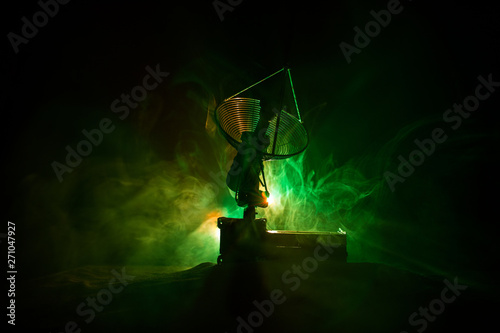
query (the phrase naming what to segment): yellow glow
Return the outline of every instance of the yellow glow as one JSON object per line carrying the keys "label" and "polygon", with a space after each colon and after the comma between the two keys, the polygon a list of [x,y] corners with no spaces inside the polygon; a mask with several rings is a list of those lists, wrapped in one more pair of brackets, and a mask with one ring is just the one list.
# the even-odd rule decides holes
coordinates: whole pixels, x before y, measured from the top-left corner
{"label": "yellow glow", "polygon": [[275,197],[270,195],[267,199],[268,205],[273,205],[275,202]]}
{"label": "yellow glow", "polygon": [[200,226],[197,231],[201,232],[201,233],[210,235],[217,243],[220,241],[220,231],[217,226],[217,221],[218,217],[223,216],[222,212],[218,210],[215,210],[206,215],[206,219]]}

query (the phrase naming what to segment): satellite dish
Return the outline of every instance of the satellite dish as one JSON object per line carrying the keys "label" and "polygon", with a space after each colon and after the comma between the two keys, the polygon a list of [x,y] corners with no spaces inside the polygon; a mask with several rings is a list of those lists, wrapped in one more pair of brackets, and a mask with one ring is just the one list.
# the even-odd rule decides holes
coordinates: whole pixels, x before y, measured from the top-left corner
{"label": "satellite dish", "polygon": [[[267,208],[268,204],[267,200],[269,196],[263,170],[263,161],[283,159],[296,155],[304,151],[308,144],[308,137],[307,132],[302,123],[289,68],[283,68],[278,71],[224,100],[215,110],[215,122],[225,138],[238,152],[226,179],[227,186],[236,193],[235,198],[238,205],[246,208],[245,215],[250,215],[249,219],[253,220],[255,216],[255,207]],[[276,101],[271,97],[264,101],[265,108],[258,98],[240,96],[249,90],[278,74],[283,72],[283,83],[281,87],[279,108],[271,107]],[[264,185],[265,191],[260,191],[260,185]],[[285,97],[291,97],[287,101]],[[263,179],[259,178],[261,173]]]}
{"label": "satellite dish", "polygon": [[[214,114],[215,121],[222,135],[238,152],[228,173],[226,183],[235,193],[235,198],[238,205],[245,208],[243,218],[235,218],[219,217],[217,224],[220,231],[220,254],[217,260],[218,264],[251,262],[262,259],[283,258],[291,257],[300,253],[308,255],[326,239],[331,239],[336,248],[332,259],[345,262],[347,257],[345,232],[311,232],[267,230],[267,220],[263,218],[256,219],[256,207],[267,208],[269,195],[264,175],[264,161],[285,159],[301,153],[308,147],[308,135],[301,120],[289,68],[283,68],[234,95],[226,99],[216,107]],[[283,71],[283,82],[277,104],[269,94],[272,89],[264,89],[253,95],[248,95],[248,90]],[[255,96],[264,97],[258,100]],[[262,185],[266,191],[260,190]]]}
{"label": "satellite dish", "polygon": [[[269,122],[265,134],[270,138],[270,144],[263,153],[263,160],[269,160],[284,159],[298,154],[305,150],[308,144],[308,136],[306,130],[298,118],[284,110],[277,112],[275,108],[275,113]],[[261,111],[260,100],[242,97],[234,97],[224,101],[216,110],[215,114],[217,123],[223,135],[226,139],[234,148],[238,149],[242,141],[241,139],[243,132],[255,132],[261,117]]]}
{"label": "satellite dish", "polygon": [[[262,160],[269,160],[285,159],[303,152],[306,148],[308,144],[308,137],[307,132],[302,123],[293,87],[290,71],[288,68],[283,68],[262,80],[232,96],[224,100],[215,110],[215,121],[224,137],[232,146],[238,150],[242,141],[242,135],[246,132],[250,132],[254,133],[260,129],[260,137],[264,134],[269,138],[269,144],[266,149],[262,152]],[[290,83],[288,88],[285,82],[281,100],[281,109],[262,110],[261,101],[255,98],[241,97],[239,95],[277,74],[284,71],[285,79]],[[293,104],[287,108],[283,100],[287,87],[293,98]],[[295,114],[290,113],[285,109],[292,109],[295,108]],[[260,121],[264,122],[264,117],[268,120],[258,128]]]}

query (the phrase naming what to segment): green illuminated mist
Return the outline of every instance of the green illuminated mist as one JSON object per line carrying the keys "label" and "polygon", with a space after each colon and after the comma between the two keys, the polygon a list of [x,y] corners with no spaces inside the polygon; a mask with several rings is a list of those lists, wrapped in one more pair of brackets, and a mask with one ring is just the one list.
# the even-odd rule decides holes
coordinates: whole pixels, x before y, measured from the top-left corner
{"label": "green illuminated mist", "polygon": [[[219,216],[242,217],[243,210],[237,206],[232,195],[225,185],[225,177],[236,151],[221,137],[210,118],[218,96],[210,88],[211,81],[191,75],[188,67],[185,73],[178,74],[164,90],[154,92],[123,123],[116,117],[112,119],[117,128],[82,164],[60,184],[53,174],[31,174],[26,176],[22,185],[21,207],[28,229],[37,230],[39,237],[50,241],[33,244],[33,256],[38,258],[45,269],[57,270],[89,264],[166,265],[188,267],[204,262],[215,262],[218,255],[218,230],[215,223]],[[317,231],[336,231],[340,228],[348,233],[349,261],[371,261],[392,262],[398,255],[401,262],[407,262],[412,253],[402,256],[398,252],[402,237],[415,231],[413,227],[396,221],[396,215],[383,216],[380,207],[393,205],[387,198],[388,191],[381,176],[396,147],[404,138],[397,137],[381,149],[340,162],[321,143],[321,137],[312,134],[310,148],[302,154],[285,160],[265,162],[266,180],[274,203],[266,209],[258,209],[259,217],[267,217],[270,229]],[[110,118],[109,110],[87,110],[90,125],[104,115]],[[73,145],[82,138],[76,137],[67,143]],[[77,122],[75,132],[86,126]],[[394,237],[402,228],[404,232]]]}
{"label": "green illuminated mist", "polygon": [[327,158],[325,162],[318,168],[311,168],[304,162],[307,158],[307,153],[282,161],[272,161],[266,163],[266,179],[270,193],[273,198],[273,203],[264,213],[274,228],[309,231],[317,231],[322,230],[335,231],[339,228],[345,229],[351,229],[349,220],[356,217],[354,210],[358,203],[373,192],[376,183],[368,180],[356,169],[347,165],[339,167],[334,164],[332,157]]}
{"label": "green illuminated mist", "polygon": [[[29,158],[42,166],[26,171],[15,198],[22,234],[36,234],[40,241],[29,245],[29,258],[36,263],[30,268],[38,272],[62,270],[71,267],[100,264],[163,265],[188,267],[204,262],[215,262],[218,252],[217,216],[240,217],[244,214],[225,185],[225,177],[236,151],[222,138],[211,119],[216,103],[268,74],[271,70],[250,62],[242,64],[213,52],[205,54],[172,73],[165,85],[150,93],[147,99],[122,122],[105,107],[116,95],[109,96],[95,105],[76,106],[74,101],[58,100],[46,107],[38,124],[27,125],[28,138],[39,138],[40,149],[31,149]],[[381,262],[427,273],[454,273],[462,261],[472,262],[476,257],[459,247],[466,240],[462,229],[454,227],[457,220],[464,220],[453,201],[460,195],[460,185],[455,178],[468,179],[468,171],[477,159],[486,154],[473,144],[487,142],[487,138],[474,137],[474,129],[463,128],[446,142],[392,194],[382,175],[387,170],[395,172],[399,154],[406,155],[415,148],[412,140],[425,138],[433,128],[439,126],[442,113],[456,99],[442,93],[438,81],[430,83],[418,77],[423,70],[404,63],[407,58],[396,55],[375,66],[358,58],[355,66],[346,68],[344,63],[324,63],[322,67],[312,62],[293,68],[294,84],[303,119],[310,136],[310,145],[303,154],[285,160],[265,162],[266,180],[275,203],[266,209],[258,209],[258,217],[267,217],[269,228],[288,230],[347,231],[349,261]],[[81,138],[80,131],[95,125],[102,117],[110,117],[117,128],[60,184],[48,166],[53,159],[63,159],[64,145],[75,145]],[[55,118],[60,123],[55,136],[47,136]],[[420,85],[424,82],[431,93],[423,96]],[[470,202],[463,199],[459,208],[463,211]],[[472,143],[465,150],[460,142]],[[139,78],[145,75],[140,67]]]}

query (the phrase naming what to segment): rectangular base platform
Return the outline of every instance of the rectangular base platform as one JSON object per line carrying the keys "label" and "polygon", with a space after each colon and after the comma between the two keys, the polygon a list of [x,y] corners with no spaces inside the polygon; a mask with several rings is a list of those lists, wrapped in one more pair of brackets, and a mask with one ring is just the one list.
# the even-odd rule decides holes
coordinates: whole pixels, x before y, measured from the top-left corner
{"label": "rectangular base platform", "polygon": [[252,224],[242,219],[221,217],[217,220],[220,231],[220,255],[217,263],[238,262],[248,262],[266,260],[288,260],[292,261],[301,260],[307,257],[316,257],[319,261],[328,260],[343,262],[347,261],[346,232],[315,232],[272,230],[267,230],[267,220],[263,218],[254,220]]}

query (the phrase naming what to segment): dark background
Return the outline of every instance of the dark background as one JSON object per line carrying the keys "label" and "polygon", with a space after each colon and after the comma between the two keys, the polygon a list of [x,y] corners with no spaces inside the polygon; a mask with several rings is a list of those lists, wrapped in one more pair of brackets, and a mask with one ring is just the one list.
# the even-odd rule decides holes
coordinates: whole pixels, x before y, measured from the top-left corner
{"label": "dark background", "polygon": [[[474,93],[480,75],[500,82],[498,9],[492,1],[402,1],[403,10],[358,54],[353,54],[351,64],[346,63],[338,44],[343,41],[353,45],[354,26],[363,27],[371,18],[369,11],[386,9],[387,1],[294,2],[286,1],[244,1],[220,20],[210,1],[167,2],[72,1],[60,7],[58,13],[15,55],[6,36],[10,31],[20,34],[23,16],[30,18],[39,8],[35,1],[13,2],[2,10],[2,92],[4,189],[2,220],[16,222],[16,262],[24,280],[86,265],[159,265],[188,267],[217,258],[213,244],[207,245],[200,227],[210,210],[230,206],[231,197],[223,191],[203,192],[213,180],[209,173],[221,171],[230,154],[220,137],[206,130],[207,112],[218,102],[289,63],[310,143],[303,162],[304,170],[316,170],[315,181],[335,167],[347,171],[334,180],[352,185],[362,175],[361,189],[368,181],[372,194],[349,211],[343,227],[349,233],[350,262],[377,262],[428,275],[459,276],[477,285],[490,281],[499,250],[497,241],[498,123],[499,91],[494,93],[455,131],[441,119],[445,111]],[[111,118],[116,129],[60,183],[50,166],[54,160],[64,163],[66,145],[74,146],[84,138],[80,131],[95,128],[102,118]],[[443,128],[449,138],[403,183],[399,183],[391,193],[383,177],[385,171],[397,172],[399,154],[407,157],[415,147],[413,140],[429,138],[433,128]],[[112,101],[142,82],[146,66],[158,65],[171,75],[122,121],[109,109]],[[335,231],[341,225],[325,222],[321,228]]]}

